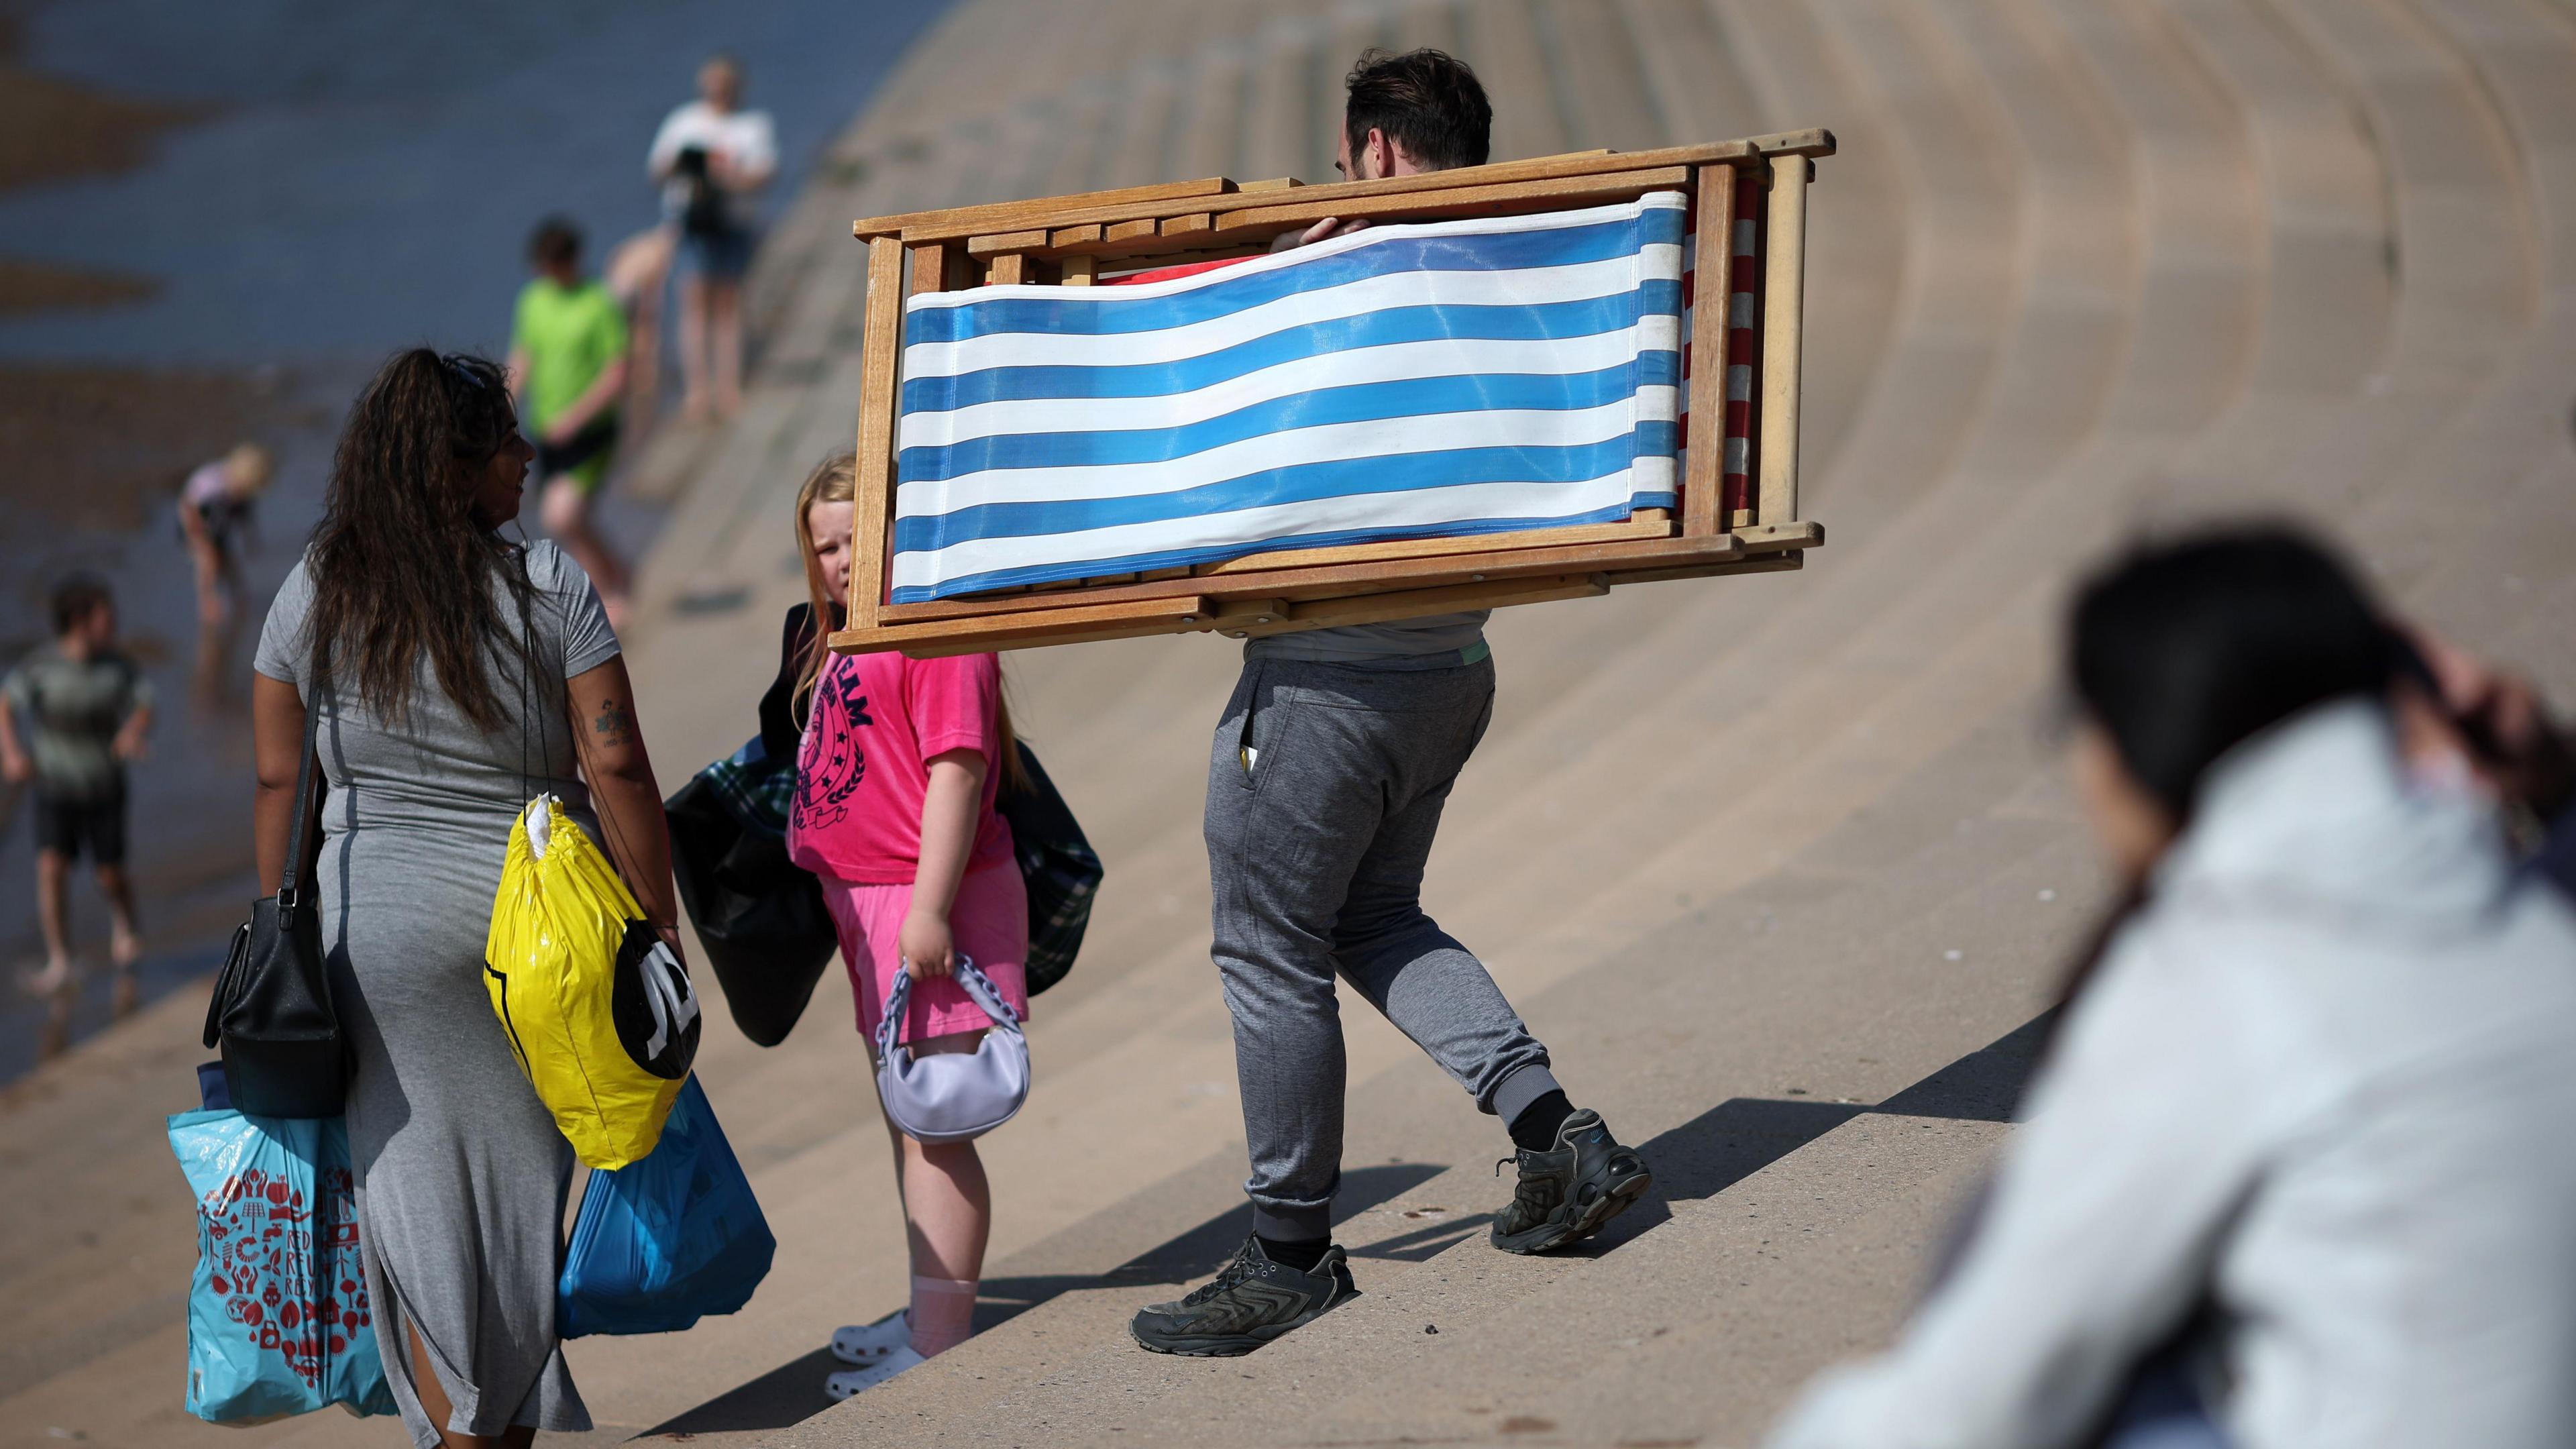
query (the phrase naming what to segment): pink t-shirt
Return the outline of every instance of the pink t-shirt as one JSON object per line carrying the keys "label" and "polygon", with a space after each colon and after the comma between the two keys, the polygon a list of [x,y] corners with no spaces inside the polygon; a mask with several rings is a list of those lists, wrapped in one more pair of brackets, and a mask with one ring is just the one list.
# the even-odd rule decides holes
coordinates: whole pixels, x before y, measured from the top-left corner
{"label": "pink t-shirt", "polygon": [[1013,841],[1008,825],[995,813],[1000,682],[998,659],[992,653],[918,661],[890,652],[833,656],[817,682],[800,744],[798,793],[790,817],[787,843],[795,865],[820,875],[858,884],[911,884],[918,871],[922,812],[931,757],[962,748],[980,752],[987,763],[979,827],[966,869],[971,872],[1012,861]]}

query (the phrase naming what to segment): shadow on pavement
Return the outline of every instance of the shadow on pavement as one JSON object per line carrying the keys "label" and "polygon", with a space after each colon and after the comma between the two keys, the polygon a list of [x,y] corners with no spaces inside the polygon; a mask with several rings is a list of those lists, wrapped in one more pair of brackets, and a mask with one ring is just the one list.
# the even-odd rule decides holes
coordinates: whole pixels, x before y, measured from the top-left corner
{"label": "shadow on pavement", "polygon": [[1661,1134],[1639,1147],[1657,1175],[1651,1198],[1610,1224],[1598,1236],[1567,1251],[1569,1256],[1602,1256],[1671,1219],[1670,1202],[1706,1200],[1863,1113],[1991,1122],[2010,1122],[2057,1015],[2053,1008],[1978,1051],[1964,1056],[1874,1106],[1804,1100],[1737,1098],[1724,1101],[1688,1122]]}
{"label": "shadow on pavement", "polygon": [[[1250,1232],[1249,1203],[1237,1205],[1099,1275],[1062,1274],[991,1277],[982,1281],[974,1329],[979,1334],[1064,1293],[1127,1285],[1177,1284],[1211,1274],[1239,1248]],[[639,1437],[779,1429],[798,1423],[832,1406],[820,1388],[825,1377],[846,1367],[826,1349],[815,1350],[643,1432]],[[1346,1170],[1334,1205],[1337,1220],[1373,1208],[1442,1173],[1444,1165],[1396,1162]]]}

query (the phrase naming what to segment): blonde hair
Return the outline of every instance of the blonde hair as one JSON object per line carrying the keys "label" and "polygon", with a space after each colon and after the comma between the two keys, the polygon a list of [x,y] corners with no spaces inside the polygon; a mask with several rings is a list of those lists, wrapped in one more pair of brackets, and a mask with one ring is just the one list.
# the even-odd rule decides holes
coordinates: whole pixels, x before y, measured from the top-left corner
{"label": "blonde hair", "polygon": [[[811,513],[816,504],[856,502],[854,454],[844,453],[824,459],[811,471],[797,493],[794,514],[794,531],[808,584],[813,623],[809,646],[801,665],[790,711],[801,728],[813,690],[830,657],[830,622],[847,601],[832,599],[826,586],[812,529]],[[1007,675],[1001,676],[996,697],[996,736],[1000,759],[988,762],[988,769],[997,770],[1002,794],[1020,793],[1029,785],[1020,761],[1017,740],[1007,699]],[[853,571],[851,587],[872,586]]]}
{"label": "blonde hair", "polygon": [[247,496],[262,492],[273,477],[274,465],[272,455],[265,447],[253,442],[243,442],[232,449],[223,460],[223,468],[235,492]]}

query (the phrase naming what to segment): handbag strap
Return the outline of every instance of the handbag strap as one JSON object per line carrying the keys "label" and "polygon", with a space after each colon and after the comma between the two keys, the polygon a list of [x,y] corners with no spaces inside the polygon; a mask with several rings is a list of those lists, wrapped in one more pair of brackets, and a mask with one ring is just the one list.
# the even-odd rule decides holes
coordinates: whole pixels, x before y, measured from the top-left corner
{"label": "handbag strap", "polygon": [[[963,953],[958,956],[955,978],[984,1012],[1003,1030],[1019,1031],[1020,1019],[987,976]],[[875,1037],[879,1062],[890,1060],[908,1007],[913,984],[909,971],[899,968],[886,997],[885,1008]]]}
{"label": "handbag strap", "polygon": [[320,653],[312,696],[305,711],[306,717],[294,807],[277,898],[281,928],[289,926],[300,903],[305,839],[313,809],[314,778],[318,767],[318,729],[321,697],[328,686],[328,645]]}
{"label": "handbag strap", "polygon": [[[292,934],[296,910],[300,910],[305,838],[313,808],[314,777],[318,766],[319,703],[327,670],[327,647],[315,675],[315,687],[305,709],[306,717],[294,807],[276,899],[278,930]],[[239,927],[211,992],[201,1039],[206,1048],[219,1045],[222,1013],[240,986],[237,975],[247,967],[248,939],[253,927],[247,923]]]}

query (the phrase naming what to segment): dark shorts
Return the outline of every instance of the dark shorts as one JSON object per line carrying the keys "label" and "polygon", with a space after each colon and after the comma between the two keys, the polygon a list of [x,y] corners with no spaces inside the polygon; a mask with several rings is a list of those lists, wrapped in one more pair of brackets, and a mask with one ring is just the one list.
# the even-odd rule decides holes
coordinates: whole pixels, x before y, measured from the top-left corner
{"label": "dark shorts", "polygon": [[756,244],[756,235],[748,229],[728,227],[710,231],[682,231],[679,242],[676,271],[682,277],[696,276],[714,280],[738,280],[748,272]]}
{"label": "dark shorts", "polygon": [[614,413],[595,420],[569,440],[559,444],[537,442],[535,464],[539,477],[547,479],[570,476],[587,492],[595,492],[603,480],[619,434],[619,419]]}
{"label": "dark shorts", "polygon": [[38,850],[56,852],[75,860],[85,854],[99,866],[121,865],[125,859],[127,801],[122,794],[96,801],[71,801],[48,799],[39,793],[32,803]]}

